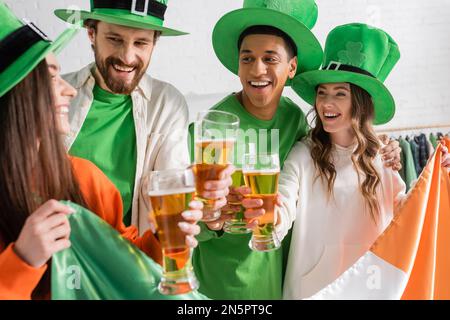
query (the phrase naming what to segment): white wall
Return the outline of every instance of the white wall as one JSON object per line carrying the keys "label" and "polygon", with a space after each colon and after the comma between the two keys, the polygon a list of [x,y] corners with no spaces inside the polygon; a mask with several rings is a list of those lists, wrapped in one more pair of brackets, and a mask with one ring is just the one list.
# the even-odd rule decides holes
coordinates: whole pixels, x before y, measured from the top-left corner
{"label": "white wall", "polygon": [[[386,83],[396,99],[397,109],[395,117],[386,127],[396,127],[443,124],[450,125],[450,0],[316,0],[319,7],[319,18],[313,31],[323,45],[327,34],[336,25],[357,21],[365,22],[384,29],[398,42],[402,57]],[[155,77],[171,82],[186,95],[194,116],[196,110],[208,107],[228,93],[239,90],[240,84],[236,76],[227,71],[216,58],[211,45],[211,35],[214,24],[224,13],[240,7],[243,0],[170,0],[166,16],[166,25],[190,32],[189,36],[161,38],[148,71]],[[66,25],[53,15],[52,11],[57,8],[65,8],[72,5],[85,9],[89,8],[89,0],[3,0],[20,16],[29,18],[54,38]],[[65,72],[76,70],[93,59],[86,34],[82,31],[59,57]],[[288,88],[285,93],[295,101],[306,111],[310,108]]]}

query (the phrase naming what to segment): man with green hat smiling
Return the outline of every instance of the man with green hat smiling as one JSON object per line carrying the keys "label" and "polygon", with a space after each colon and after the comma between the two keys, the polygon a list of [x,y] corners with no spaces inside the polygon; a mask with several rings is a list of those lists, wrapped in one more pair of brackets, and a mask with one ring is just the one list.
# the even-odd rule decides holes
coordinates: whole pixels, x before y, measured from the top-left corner
{"label": "man with green hat smiling", "polygon": [[[179,36],[187,33],[168,28],[163,25],[165,12],[167,8],[167,0],[91,0],[91,11],[56,10],[55,14],[64,21],[73,22],[79,19],[85,23],[95,56],[95,62],[77,72],[64,76],[78,91],[78,96],[73,101],[70,115],[71,133],[66,142],[70,150],[70,154],[91,160],[108,176],[121,192],[124,208],[124,221],[126,225],[132,224],[137,226],[141,234],[150,227],[154,230],[154,226],[147,221],[150,209],[145,190],[145,177],[150,171],[186,167],[189,161],[186,139],[188,120],[188,111],[185,99],[179,91],[170,84],[153,78],[145,73],[149,65],[155,44],[159,36]],[[219,207],[225,203],[224,192],[223,183],[218,188],[216,184],[210,185],[211,197],[222,200],[215,203]],[[230,167],[224,171],[225,180],[229,179]]]}
{"label": "man with green hat smiling", "polygon": [[[299,107],[286,97],[282,97],[283,89],[294,76],[306,71],[317,69],[321,64],[323,52],[317,39],[310,30],[314,26],[317,19],[318,9],[314,0],[244,0],[243,8],[225,14],[217,23],[213,32],[213,46],[217,56],[224,66],[239,77],[242,85],[242,90],[226,97],[211,109],[235,113],[240,119],[240,126],[243,131],[237,142],[256,143],[258,152],[266,150],[279,153],[281,166],[293,145],[307,133],[308,127],[305,116]],[[194,268],[200,283],[200,292],[214,299],[281,299],[284,262],[283,252],[289,248],[289,237],[282,243],[282,249],[269,252],[256,252],[249,249],[250,234],[230,234],[222,230],[224,221],[231,217],[224,216],[218,221],[202,226],[202,233],[198,236],[199,246],[194,250],[193,259]],[[240,197],[232,190],[229,197]],[[251,132],[259,131],[253,136]]]}

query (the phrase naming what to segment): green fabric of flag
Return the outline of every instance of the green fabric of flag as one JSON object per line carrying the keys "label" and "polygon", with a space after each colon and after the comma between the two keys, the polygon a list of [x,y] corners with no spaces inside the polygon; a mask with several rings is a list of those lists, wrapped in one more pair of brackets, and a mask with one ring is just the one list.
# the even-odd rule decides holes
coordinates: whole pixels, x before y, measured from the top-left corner
{"label": "green fabric of flag", "polygon": [[71,228],[71,233],[70,237],[71,247],[55,254],[52,259],[51,282],[51,290],[52,300],[87,300],[153,299],[168,300],[197,299],[202,300],[207,298],[196,291],[181,295],[162,295],[158,290],[158,284],[162,275],[162,267],[137,248],[104,221],[88,210],[71,202],[61,201],[77,211],[73,214],[68,215]]}

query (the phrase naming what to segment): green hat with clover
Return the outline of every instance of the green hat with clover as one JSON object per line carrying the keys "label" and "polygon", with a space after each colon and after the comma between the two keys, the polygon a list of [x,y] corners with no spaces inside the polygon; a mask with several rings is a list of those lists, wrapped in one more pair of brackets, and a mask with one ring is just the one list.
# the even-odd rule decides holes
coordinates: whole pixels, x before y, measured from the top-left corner
{"label": "green hat with clover", "polygon": [[113,24],[121,25],[134,28],[143,29],[148,29],[160,31],[162,36],[176,36],[188,34],[187,33],[169,28],[164,26],[164,19],[168,0],[90,0],[90,11],[77,10],[69,8],[67,9],[59,9],[54,11],[55,15],[61,19],[69,23],[77,23],[77,21],[90,19],[102,21]]}
{"label": "green hat with clover", "polygon": [[0,0],[0,98],[4,95],[20,82],[51,52],[58,53],[77,33],[77,28],[70,28],[65,31],[53,42],[34,24],[26,20],[21,20]]}
{"label": "green hat with clover", "polygon": [[220,18],[214,28],[212,36],[213,47],[216,54],[219,59],[224,66],[236,75],[238,74],[239,60],[238,40],[243,32],[248,28],[254,26],[269,26],[274,27],[282,31],[289,36],[296,46],[298,63],[297,74],[309,70],[314,70],[320,67],[323,55],[323,50],[318,40],[311,31],[317,20],[318,13],[318,9],[314,0],[244,0],[243,8],[229,12]]}
{"label": "green hat with clover", "polygon": [[379,125],[387,123],[393,118],[395,111],[395,104],[394,99],[383,83],[401,56],[397,43],[383,30],[362,23],[352,23],[336,27],[330,32],[326,40],[322,70],[306,72],[294,78],[292,88],[298,95],[311,105],[315,105],[316,89],[319,84],[345,82],[354,84],[364,89],[371,95],[374,105],[375,113],[374,124]]}

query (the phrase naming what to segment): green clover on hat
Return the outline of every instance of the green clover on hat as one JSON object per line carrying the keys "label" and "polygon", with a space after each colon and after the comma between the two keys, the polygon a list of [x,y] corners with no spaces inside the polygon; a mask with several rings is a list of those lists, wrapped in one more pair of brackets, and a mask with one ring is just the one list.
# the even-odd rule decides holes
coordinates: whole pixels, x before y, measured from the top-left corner
{"label": "green clover on hat", "polygon": [[374,105],[375,111],[374,124],[378,125],[387,123],[392,119],[395,113],[395,102],[390,92],[383,83],[399,59],[400,53],[397,43],[383,30],[361,23],[352,23],[336,27],[328,35],[325,46],[322,70],[309,71],[295,77],[292,84],[293,90],[302,98],[311,105],[315,104],[317,86],[326,83],[348,82],[363,88],[371,95]]}

